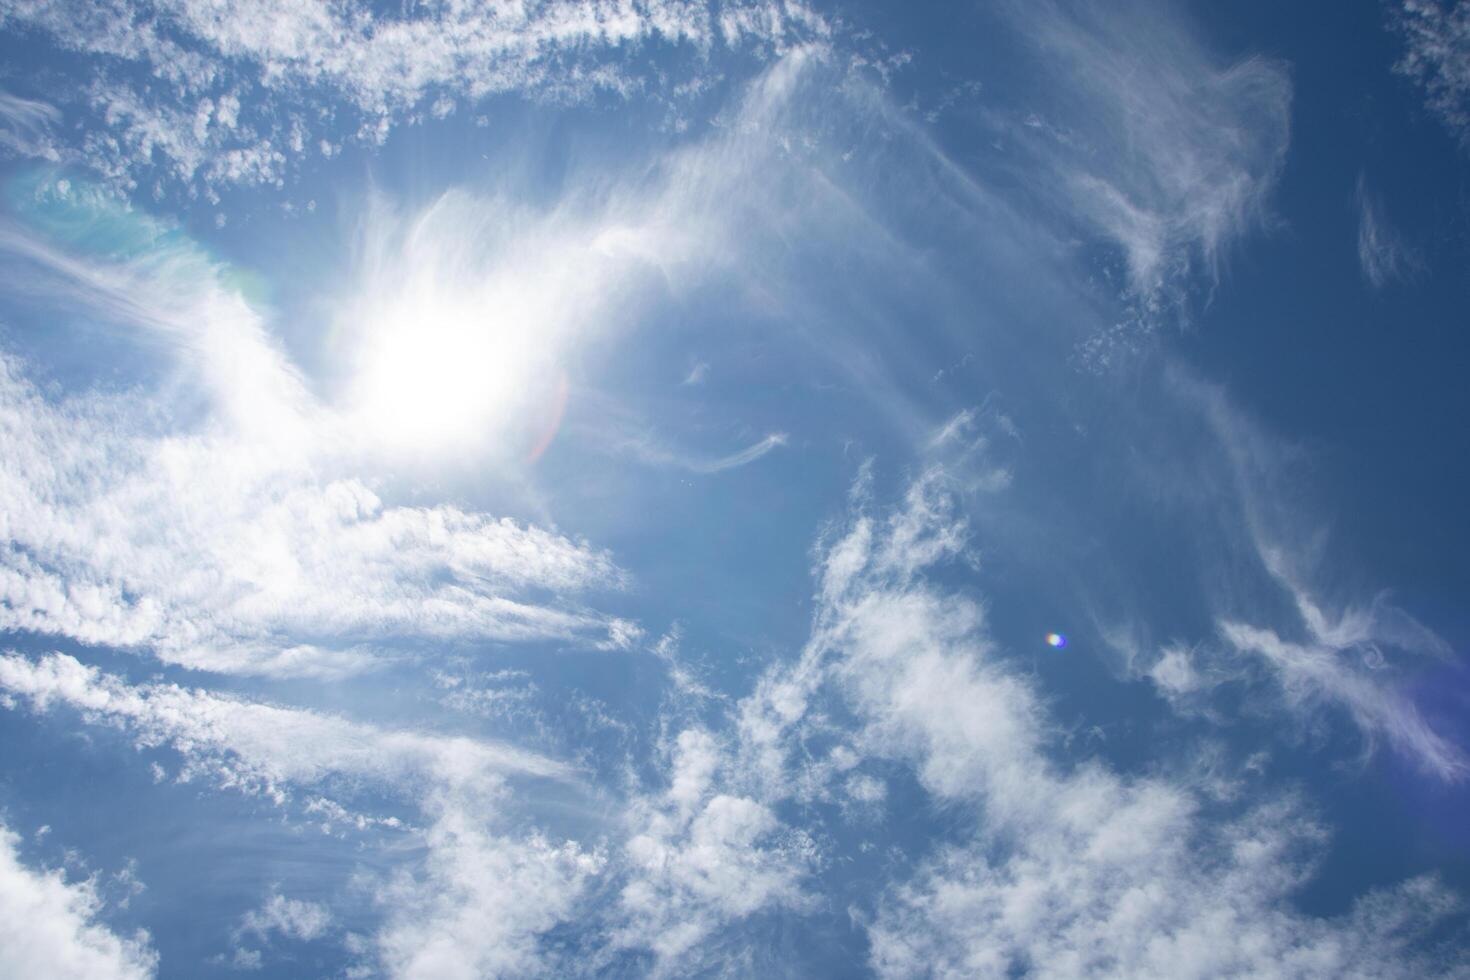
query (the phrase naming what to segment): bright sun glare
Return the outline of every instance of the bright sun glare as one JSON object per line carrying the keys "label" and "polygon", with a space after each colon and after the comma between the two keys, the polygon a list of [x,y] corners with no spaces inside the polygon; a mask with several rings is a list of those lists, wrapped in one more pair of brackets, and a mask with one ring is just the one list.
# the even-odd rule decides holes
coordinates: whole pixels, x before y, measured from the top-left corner
{"label": "bright sun glare", "polygon": [[543,377],[549,366],[543,352],[536,351],[526,331],[496,323],[487,312],[440,298],[419,297],[417,303],[405,298],[368,323],[353,394],[357,411],[378,442],[400,452],[425,453],[448,450],[497,450],[520,441],[519,423],[529,424],[536,393],[545,386]]}

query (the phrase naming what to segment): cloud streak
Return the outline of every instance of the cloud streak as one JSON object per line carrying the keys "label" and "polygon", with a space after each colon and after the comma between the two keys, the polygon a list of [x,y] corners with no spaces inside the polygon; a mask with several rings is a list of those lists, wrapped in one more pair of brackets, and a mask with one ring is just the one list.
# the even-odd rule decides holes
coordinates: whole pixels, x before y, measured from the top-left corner
{"label": "cloud streak", "polygon": [[1217,280],[1228,245],[1264,222],[1267,200],[1283,162],[1290,135],[1291,84],[1284,66],[1261,58],[1226,64],[1199,44],[1173,15],[1150,4],[1128,3],[1106,9],[1047,3],[1011,7],[1017,29],[1041,47],[1058,90],[1046,92],[1046,110],[1006,129],[1050,177],[1037,188],[1067,220],[1081,220],[1123,254],[1127,287],[1147,312],[1179,307],[1196,269]]}
{"label": "cloud streak", "polygon": [[[370,945],[374,960],[393,978],[469,977],[523,975],[544,961],[539,935],[564,919],[603,859],[570,843],[553,843],[535,831],[520,836],[500,827],[510,800],[507,779],[574,779],[574,772],[562,763],[512,747],[466,738],[388,730],[302,709],[278,707],[164,684],[132,685],[58,653],[35,661],[10,653],[0,657],[0,685],[12,706],[23,701],[39,714],[70,707],[93,723],[121,727],[141,747],[169,746],[184,759],[183,778],[205,779],[221,787],[263,795],[284,806],[296,791],[307,789],[333,794],[357,792],[363,782],[417,807],[428,822],[421,832],[425,853],[421,865],[402,867],[374,883],[374,895],[385,916]],[[280,928],[279,916],[258,920],[261,926]],[[296,914],[290,927],[300,934],[303,920]],[[309,917],[310,932],[317,933],[317,919]]]}
{"label": "cloud streak", "polygon": [[1350,665],[1343,655],[1359,649],[1357,645],[1325,645],[1320,637],[1315,645],[1302,645],[1283,641],[1275,632],[1229,621],[1220,624],[1224,637],[1237,650],[1260,655],[1276,671],[1282,690],[1294,708],[1308,707],[1317,699],[1346,709],[1361,732],[1370,739],[1383,736],[1395,750],[1422,767],[1429,774],[1448,782],[1460,782],[1470,775],[1470,764],[1462,750],[1434,731],[1420,715],[1413,702],[1380,681],[1376,681]]}
{"label": "cloud streak", "polygon": [[520,601],[513,596],[533,588],[566,592],[619,586],[623,575],[607,556],[562,536],[450,507],[389,507],[357,479],[318,482],[309,467],[291,464],[265,448],[247,449],[225,436],[143,436],[132,405],[102,396],[53,406],[19,376],[14,361],[0,363],[0,442],[10,463],[0,484],[6,518],[0,524],[7,547],[0,554],[6,628],[71,636],[83,642],[148,649],[164,660],[198,668],[248,673],[333,675],[365,668],[393,637],[581,640],[588,643],[617,642],[633,627],[592,614]]}
{"label": "cloud streak", "polygon": [[1414,252],[1406,246],[1399,234],[1388,222],[1382,211],[1382,205],[1367,189],[1364,176],[1360,174],[1356,190],[1356,199],[1359,211],[1358,258],[1365,278],[1374,289],[1381,289],[1385,286],[1409,277],[1418,269],[1419,261]]}

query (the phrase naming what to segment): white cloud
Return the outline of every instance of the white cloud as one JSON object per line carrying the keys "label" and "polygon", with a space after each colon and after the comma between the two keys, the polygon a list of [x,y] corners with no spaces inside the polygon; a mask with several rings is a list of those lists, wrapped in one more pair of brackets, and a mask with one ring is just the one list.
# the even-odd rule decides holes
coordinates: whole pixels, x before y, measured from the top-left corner
{"label": "white cloud", "polygon": [[1274,631],[1228,621],[1221,623],[1222,635],[1239,651],[1259,654],[1274,670],[1284,695],[1294,708],[1311,708],[1316,701],[1344,707],[1366,739],[1385,738],[1390,746],[1430,774],[1454,783],[1470,776],[1470,763],[1461,749],[1434,731],[1407,697],[1354,662],[1350,655],[1363,647],[1356,643],[1339,644],[1325,642],[1320,635],[1309,645],[1283,641]]}
{"label": "white cloud", "polygon": [[1419,266],[1419,259],[1383,215],[1381,203],[1367,190],[1365,178],[1360,174],[1356,190],[1356,199],[1359,210],[1358,255],[1363,274],[1373,288],[1378,289],[1413,274]]}
{"label": "white cloud", "polygon": [[632,834],[625,847],[629,876],[621,891],[613,943],[619,946],[650,949],[657,957],[657,973],[690,972],[690,960],[719,930],[757,913],[810,907],[813,898],[802,889],[802,880],[816,859],[816,844],[803,832],[785,827],[766,804],[727,790],[735,775],[725,770],[732,764],[726,747],[707,730],[691,728],[680,733],[673,748],[669,787],[662,796],[635,802],[626,817]]}
{"label": "white cloud", "polygon": [[1444,660],[1451,655],[1450,645],[1380,593],[1369,602],[1343,603],[1339,613],[1328,608],[1310,583],[1321,562],[1322,536],[1311,531],[1311,523],[1284,503],[1289,452],[1232,408],[1221,390],[1187,379],[1180,373],[1175,379],[1176,389],[1204,415],[1226,458],[1247,548],[1295,616],[1286,615],[1262,625],[1250,611],[1222,596],[1216,620],[1221,633],[1234,650],[1261,656],[1291,707],[1310,713],[1325,705],[1345,709],[1370,745],[1383,737],[1395,750],[1439,778],[1457,782],[1470,772],[1464,752],[1432,729],[1402,689],[1402,668],[1416,659]]}
{"label": "white cloud", "polygon": [[1413,80],[1424,90],[1427,105],[1463,147],[1470,148],[1470,9],[1459,2],[1447,5],[1437,0],[1404,0],[1394,19],[1395,26],[1404,39],[1405,51],[1395,67],[1398,72]]}
{"label": "white cloud", "polygon": [[240,931],[251,933],[262,939],[268,939],[272,932],[279,933],[282,937],[310,942],[324,935],[332,923],[332,917],[329,909],[320,903],[288,898],[275,892],[259,908],[250,911],[242,918]]}
{"label": "white cloud", "polygon": [[[163,684],[130,685],[58,653],[35,662],[10,653],[0,658],[0,690],[42,712],[60,704],[77,709],[93,722],[124,727],[139,746],[169,745],[184,757],[184,776],[209,778],[222,786],[263,793],[284,804],[294,788],[352,791],[363,780],[417,805],[428,821],[421,835],[426,851],[421,867],[403,868],[379,882],[375,894],[386,918],[370,947],[385,971],[396,979],[523,976],[541,962],[540,935],[569,915],[588,878],[600,872],[604,858],[573,843],[553,844],[537,831],[510,836],[499,829],[507,802],[507,777],[571,778],[572,770],[556,761],[506,746],[464,738],[387,730],[305,710],[276,707]],[[275,929],[309,940],[327,928],[324,909],[275,899],[246,917],[246,927],[259,933]]]}
{"label": "white cloud", "polygon": [[1185,698],[1209,686],[1210,682],[1202,676],[1194,661],[1191,650],[1173,645],[1164,649],[1147,673],[1162,693],[1171,698]]}
{"label": "white cloud", "polygon": [[1186,275],[1200,266],[1213,277],[1228,244],[1263,221],[1267,196],[1280,169],[1289,139],[1291,87],[1285,67],[1259,58],[1228,64],[1193,39],[1179,18],[1154,4],[1132,3],[1096,8],[1027,3],[1014,5],[1014,18],[1022,32],[1034,39],[1047,59],[1045,75],[1065,90],[1038,92],[1056,118],[1048,124],[1034,117],[1010,129],[1010,136],[1037,158],[1047,176],[1039,186],[1044,198],[1059,187],[1066,219],[1080,218],[1123,251],[1130,290],[1149,308],[1181,299]]}
{"label": "white cloud", "polygon": [[141,746],[169,745],[185,757],[185,774],[209,776],[235,787],[284,799],[292,785],[315,785],[340,775],[369,779],[403,793],[438,782],[479,786],[488,792],[508,773],[566,779],[570,770],[556,761],[511,747],[464,738],[430,736],[408,731],[390,731],[324,714],[238,699],[170,684],[130,685],[64,654],[52,654],[35,661],[11,652],[0,656],[0,688],[43,713],[58,705],[75,709],[97,722],[126,728]]}
{"label": "white cloud", "polygon": [[1001,859],[984,843],[949,849],[927,864],[916,879],[895,891],[872,927],[873,964],[881,976],[1002,977],[1024,970],[1042,976],[1126,976],[1144,978],[1204,978],[1221,976],[1401,978],[1458,975],[1453,965],[1416,954],[1415,947],[1461,905],[1433,879],[1421,878],[1361,898],[1347,915],[1325,921],[1291,912],[1290,897],[1303,879],[1302,848],[1317,836],[1317,829],[1289,810],[1265,808],[1212,833],[1195,826],[1179,796],[1154,786],[1132,790],[1107,785],[1101,794],[1089,792],[1055,801],[1074,812],[1037,828]]}
{"label": "white cloud", "polygon": [[54,161],[59,160],[60,156],[50,132],[62,121],[62,113],[54,106],[45,102],[28,99],[0,90],[0,148],[14,155]]}
{"label": "white cloud", "polygon": [[18,853],[19,837],[8,828],[0,825],[0,974],[10,977],[45,977],[60,980],[143,980],[155,976],[159,959],[146,933],[141,932],[130,938],[121,937],[97,920],[104,907],[92,880],[68,883],[60,870],[34,870],[23,865]]}
{"label": "white cloud", "polygon": [[[397,507],[386,504],[357,475],[374,434],[315,399],[241,292],[224,284],[227,271],[165,226],[64,181],[43,180],[33,190],[35,221],[134,243],[123,259],[93,261],[17,228],[4,230],[3,245],[47,274],[28,282],[45,300],[83,306],[103,323],[139,329],[170,344],[176,378],[157,389],[46,398],[28,381],[18,360],[0,353],[0,452],[12,463],[0,477],[0,592],[7,597],[0,619],[7,628],[71,636],[84,642],[149,648],[163,659],[196,667],[250,673],[333,675],[369,667],[387,643],[426,637],[448,641],[554,639],[617,647],[637,636],[635,625],[579,608],[567,597],[592,589],[618,589],[626,579],[608,555],[562,535],[450,506]],[[162,419],[189,416],[170,399],[204,397],[210,413],[193,426],[165,429]]]}
{"label": "white cloud", "polygon": [[593,426],[585,427],[585,431],[603,450],[611,453],[626,454],[646,465],[678,469],[702,475],[710,475],[737,468],[757,461],[776,449],[787,445],[789,437],[784,433],[772,433],[745,448],[723,456],[708,456],[695,454],[669,447],[651,433],[640,431],[630,424],[621,424],[604,419]]}
{"label": "white cloud", "polygon": [[742,466],[759,459],[778,447],[785,446],[789,437],[784,433],[772,433],[747,448],[718,459],[690,464],[692,470],[699,473],[714,473]]}
{"label": "white cloud", "polygon": [[[92,107],[117,133],[89,138],[71,154],[128,187],[158,166],[184,186],[279,183],[292,161],[282,151],[305,142],[309,131],[332,126],[316,135],[337,138],[356,123],[360,142],[381,143],[393,125],[457,103],[471,104],[508,91],[542,99],[580,99],[598,91],[625,92],[644,84],[658,84],[657,72],[640,70],[627,54],[645,43],[683,47],[702,72],[715,48],[777,51],[831,31],[825,21],[798,2],[727,0],[719,4],[673,0],[631,3],[566,0],[529,4],[422,3],[393,13],[328,1],[253,3],[174,0],[152,3],[73,3],[56,1],[11,5],[4,17],[13,28],[33,30],[66,50],[83,54],[100,80],[85,90]],[[146,85],[132,82],[132,69],[151,77]]]}
{"label": "white cloud", "polygon": [[515,596],[533,588],[564,593],[620,585],[623,576],[607,556],[560,535],[452,507],[389,507],[356,478],[320,482],[311,465],[219,434],[154,437],[145,435],[148,406],[100,395],[51,404],[19,376],[14,361],[0,361],[0,451],[11,461],[0,481],[1,590],[7,599],[0,616],[6,628],[67,635],[88,643],[149,648],[163,660],[201,668],[251,673],[331,675],[370,666],[379,645],[397,638],[579,639],[583,642],[617,642],[628,630],[596,614],[521,601]]}
{"label": "white cloud", "polygon": [[486,832],[483,819],[471,800],[447,804],[425,836],[430,851],[422,872],[400,874],[378,891],[377,898],[389,917],[374,942],[382,964],[390,976],[404,980],[475,980],[498,977],[519,977],[547,972],[548,955],[539,938],[545,931],[572,918],[587,883],[602,870],[605,860],[601,853],[585,851],[573,843],[554,844],[537,835],[513,840]]}
{"label": "white cloud", "polygon": [[135,189],[141,171],[157,162],[166,166],[166,176],[186,186],[197,181],[209,188],[234,185],[282,185],[288,159],[269,137],[259,136],[253,127],[235,125],[229,95],[221,96],[218,107],[209,97],[185,100],[176,105],[159,105],[146,93],[118,83],[94,82],[87,92],[87,101],[105,125],[89,132],[79,147],[69,149],[66,162],[84,162],[104,178],[123,189]]}
{"label": "white cloud", "polygon": [[236,948],[231,958],[226,963],[232,969],[242,971],[251,971],[261,969],[263,964],[263,954],[258,950],[243,948]]}
{"label": "white cloud", "polygon": [[972,813],[974,836],[925,858],[914,878],[890,887],[869,924],[872,964],[884,976],[1008,976],[1022,970],[1042,976],[1421,976],[1448,971],[1418,946],[1460,903],[1433,879],[1413,879],[1398,888],[1366,896],[1344,917],[1323,920],[1296,912],[1291,901],[1324,845],[1325,833],[1297,802],[1281,798],[1244,811],[1217,809],[1194,790],[1196,780],[1125,776],[1096,761],[1060,766],[1049,753],[1051,722],[1029,679],[986,638],[984,608],[973,599],[929,584],[926,570],[963,557],[967,528],[944,498],[942,476],[931,472],[914,485],[902,507],[883,521],[860,511],[819,553],[819,603],[812,639],[797,664],[772,672],[747,704],[743,737],[766,771],[789,772],[789,751],[819,730],[817,700],[835,691],[856,711],[861,728],[855,743],[866,753],[910,764],[934,801]]}

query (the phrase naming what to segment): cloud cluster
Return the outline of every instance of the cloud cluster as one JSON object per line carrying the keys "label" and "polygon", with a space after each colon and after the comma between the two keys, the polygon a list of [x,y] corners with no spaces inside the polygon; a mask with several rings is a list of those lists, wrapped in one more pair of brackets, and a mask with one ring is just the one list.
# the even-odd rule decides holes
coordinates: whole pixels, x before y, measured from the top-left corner
{"label": "cloud cluster", "polygon": [[1464,148],[1470,148],[1470,8],[1459,2],[1446,4],[1438,0],[1403,0],[1402,6],[1395,11],[1394,23],[1404,40],[1405,50],[1395,69],[1419,85],[1424,91],[1427,107]]}
{"label": "cloud cluster", "polygon": [[260,908],[248,911],[241,921],[241,931],[252,933],[263,939],[274,932],[284,937],[304,941],[312,941],[322,936],[331,924],[331,914],[327,907],[319,903],[287,898],[279,893],[273,893]]}
{"label": "cloud cluster", "polygon": [[693,727],[680,732],[674,748],[668,787],[663,795],[635,801],[626,818],[632,834],[626,845],[628,876],[621,891],[613,941],[617,946],[650,949],[661,971],[690,971],[691,953],[721,929],[757,913],[809,908],[814,899],[802,889],[802,879],[815,864],[817,846],[803,831],[786,827],[764,802],[731,792],[733,760],[727,748],[707,730]]}
{"label": "cloud cluster", "polygon": [[0,824],[0,973],[12,977],[53,977],[59,980],[145,980],[154,976],[159,959],[146,932],[123,938],[98,921],[103,904],[92,881],[68,882],[60,871],[32,869],[23,864],[18,853],[19,838],[12,830]]}
{"label": "cloud cluster", "polygon": [[[812,634],[794,661],[771,667],[737,705],[691,678],[667,641],[656,648],[682,701],[665,716],[649,792],[629,770],[611,819],[574,841],[522,819],[521,785],[577,778],[570,766],[496,742],[398,729],[164,683],[130,684],[67,656],[0,656],[0,702],[67,711],[181,755],[182,774],[347,822],[365,787],[412,808],[421,827],[358,816],[357,825],[408,834],[421,848],[371,882],[381,922],[349,952],[395,978],[561,975],[645,956],[664,974],[711,968],[758,918],[820,913],[825,817],[889,817],[890,776],[947,817],[949,837],[897,845],[851,916],[868,933],[870,966],[886,976],[1428,976],[1455,971],[1432,944],[1460,900],[1431,877],[1369,894],[1337,918],[1306,915],[1293,902],[1328,843],[1308,805],[1286,794],[1230,801],[1200,792],[1194,775],[1131,774],[1099,761],[1061,762],[1054,720],[1036,680],[990,637],[987,603],[953,587],[955,566],[974,566],[970,524],[953,493],[1002,492],[1028,474],[998,457],[1021,442],[1009,415],[976,408],[917,443],[929,462],[894,509],[879,508],[865,470],[849,513],[818,541]],[[637,627],[583,607],[580,597],[625,581],[611,557],[580,540],[450,506],[394,506],[353,465],[396,458],[458,419],[478,433],[506,411],[486,369],[566,395],[559,358],[616,308],[640,270],[680,289],[689,262],[726,267],[769,307],[821,328],[822,349],[913,434],[922,415],[877,355],[829,326],[836,317],[791,257],[861,233],[874,269],[945,286],[942,261],[905,241],[862,181],[891,166],[962,217],[947,228],[987,229],[1031,276],[1013,296],[1069,291],[1036,238],[1013,236],[1015,215],[947,159],[870,84],[796,47],[753,87],[722,133],[661,160],[647,180],[546,213],[449,194],[419,214],[368,224],[354,286],[333,337],[356,364],[340,405],[316,396],[218,264],[165,229],[87,201],[35,214],[32,229],[0,229],[4,248],[87,308],[165,342],[183,382],[207,407],[190,423],[155,391],[52,396],[12,357],[0,356],[0,626],[152,650],[168,662],[247,673],[339,676],[416,644],[538,640],[629,646]],[[345,6],[102,5],[72,36],[69,6],[36,2],[10,15],[85,53],[158,70],[170,85],[211,94],[163,121],[127,87],[99,89],[122,160],[143,151],[175,162],[179,180],[275,180],[279,153],[223,155],[210,133],[249,126],[245,83],[210,76],[216,56],[254,73],[248,84],[286,101],[326,89],[387,124],[478,85],[541,88],[561,52],[666,37],[696,46],[822,27],[795,8],[651,4],[431,5],[371,20]],[[1278,64],[1222,64],[1166,19],[1080,14],[1042,3],[1022,28],[1061,64],[1077,99],[1022,127],[1043,201],[1122,251],[1128,299],[1155,313],[1260,219],[1286,143],[1290,85]],[[1369,660],[1388,648],[1442,653],[1434,637],[1385,602],[1331,616],[1282,559],[1253,483],[1250,436],[1215,414],[1245,505],[1245,543],[1298,615],[1300,635],[1232,610],[1215,620],[1230,657],[1262,664],[1295,709],[1330,704],[1441,778],[1461,778],[1466,763]],[[242,920],[248,933],[320,940],[338,920],[328,909],[274,895]],[[688,456],[628,437],[615,446],[648,461],[711,474],[749,464],[785,443],[776,433],[732,455]],[[1173,698],[1207,694],[1218,679],[1185,646],[1169,645],[1146,671]],[[902,148],[842,171],[838,115]],[[499,693],[466,680],[447,679],[446,705],[491,714]],[[42,132],[55,120],[43,107],[0,103],[13,131]],[[889,315],[859,290],[853,335]],[[96,912],[74,884],[63,896],[82,932]],[[104,257],[87,250],[100,217],[115,233]],[[54,181],[36,191],[48,206],[73,192]],[[387,436],[388,453],[366,451],[361,433]],[[475,75],[480,71],[529,71],[530,82]],[[1045,335],[1035,359],[1055,370]]]}
{"label": "cloud cluster", "polygon": [[56,307],[78,301],[90,321],[122,330],[136,343],[164,342],[174,377],[150,390],[98,391],[53,398],[36,389],[18,358],[0,352],[0,450],[10,462],[1,476],[0,620],[7,628],[69,636],[86,643],[143,648],[172,663],[243,673],[338,675],[367,667],[406,640],[557,640],[621,646],[638,632],[633,624],[580,608],[570,597],[623,586],[626,577],[607,554],[554,532],[451,506],[391,506],[364,482],[357,454],[373,451],[375,431],[318,402],[221,265],[166,226],[64,180],[49,178],[21,188],[32,224],[4,229],[0,245],[40,274],[29,281],[40,298]]}
{"label": "cloud cluster", "polygon": [[[348,795],[367,785],[417,807],[427,824],[421,832],[425,853],[421,865],[402,867],[377,884],[375,895],[384,912],[384,922],[366,952],[395,978],[524,976],[540,960],[539,935],[566,916],[588,876],[599,870],[604,858],[570,843],[552,843],[537,832],[517,833],[504,826],[510,779],[571,780],[573,771],[559,762],[508,746],[466,738],[385,729],[302,709],[280,707],[161,684],[132,685],[58,653],[36,661],[11,653],[0,657],[0,688],[11,706],[23,702],[39,713],[69,707],[95,723],[121,727],[139,747],[166,746],[181,754],[184,778],[208,779],[218,786],[264,795],[284,805],[300,790]],[[326,923],[315,911],[283,903],[251,914],[246,927],[258,932],[280,928],[306,940],[320,934]]]}
{"label": "cloud cluster", "polygon": [[605,856],[570,842],[555,843],[537,834],[512,839],[487,831],[484,811],[472,800],[452,797],[438,804],[438,816],[424,836],[429,852],[421,870],[398,873],[376,896],[388,917],[374,941],[377,957],[388,975],[403,980],[475,980],[488,977],[519,977],[554,972],[548,968],[557,959],[542,940],[545,933],[574,917],[589,882],[604,868]]}
{"label": "cloud cluster", "polygon": [[123,187],[155,180],[212,195],[231,185],[280,185],[308,154],[331,157],[345,142],[380,143],[399,122],[446,114],[504,92],[551,100],[581,99],[597,91],[624,93],[657,81],[656,71],[640,69],[632,55],[644,46],[677,50],[705,64],[714,49],[777,51],[831,31],[825,20],[804,5],[786,0],[541,0],[531,3],[466,3],[435,0],[388,13],[364,4],[315,0],[264,4],[189,0],[108,0],[104,3],[28,0],[0,8],[0,26],[27,31],[83,58],[90,81],[57,95],[104,124],[65,148],[65,158],[87,164]]}
{"label": "cloud cluster", "polygon": [[[570,841],[555,841],[536,828],[511,832],[504,815],[515,805],[510,780],[574,780],[575,771],[553,760],[498,743],[390,730],[301,709],[281,707],[162,684],[132,685],[58,653],[36,660],[10,653],[0,657],[0,699],[42,713],[71,708],[93,723],[121,728],[139,747],[169,747],[182,757],[180,777],[265,796],[280,805],[305,801],[308,813],[366,785],[416,805],[424,819],[424,860],[399,867],[377,883],[374,896],[383,916],[379,930],[361,950],[395,978],[522,976],[545,970],[558,956],[542,942],[545,932],[579,917],[602,934],[608,950],[649,950],[663,969],[687,964],[698,948],[721,930],[759,912],[810,907],[800,882],[815,860],[815,845],[804,833],[785,827],[763,803],[731,793],[730,757],[707,731],[688,729],[678,738],[667,790],[631,800],[617,823],[625,836],[614,855]],[[239,931],[266,938],[271,932],[308,941],[323,936],[331,918],[327,908],[273,895],[262,908],[247,913]],[[616,903],[588,909],[589,886],[600,879],[616,889]]]}
{"label": "cloud cluster", "polygon": [[745,707],[747,739],[769,773],[794,773],[792,752],[818,699],[837,693],[854,711],[861,727],[853,742],[865,755],[909,764],[932,800],[973,814],[973,836],[925,857],[913,878],[891,884],[869,926],[872,966],[884,976],[1128,975],[1133,976],[1415,976],[1453,974],[1452,964],[1427,957],[1420,944],[1461,903],[1431,878],[1365,896],[1345,918],[1319,919],[1295,911],[1291,895],[1309,877],[1325,840],[1324,830],[1290,797],[1261,801],[1239,813],[1218,810],[1185,780],[1125,776],[1096,761],[1063,766],[1051,756],[1048,716],[1031,682],[986,637],[984,608],[974,599],[930,584],[929,572],[963,556],[967,527],[943,491],[942,474],[932,471],[912,487],[904,504],[884,519],[860,510],[820,551],[818,612],[812,639],[796,665],[775,669]]}
{"label": "cloud cluster", "polygon": [[623,575],[606,555],[554,533],[451,507],[391,507],[355,478],[322,481],[307,464],[295,464],[265,447],[244,447],[225,434],[147,436],[131,413],[136,404],[103,395],[52,404],[20,375],[15,361],[0,360],[0,450],[10,462],[0,480],[3,596],[0,618],[6,628],[70,636],[82,642],[148,649],[166,661],[207,669],[254,673],[333,675],[363,668],[397,639],[560,639],[594,643],[620,643],[633,627],[595,614],[516,598],[532,590],[560,594],[618,586]]}

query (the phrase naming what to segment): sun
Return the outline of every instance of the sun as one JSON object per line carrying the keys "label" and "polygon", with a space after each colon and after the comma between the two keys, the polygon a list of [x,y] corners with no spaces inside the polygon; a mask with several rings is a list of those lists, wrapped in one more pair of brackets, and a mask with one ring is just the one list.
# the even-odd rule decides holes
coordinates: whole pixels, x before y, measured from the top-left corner
{"label": "sun", "polygon": [[365,323],[350,398],[358,425],[374,443],[400,453],[423,456],[455,452],[482,454],[514,454],[544,426],[545,400],[555,396],[559,374],[550,350],[536,346],[532,331],[506,318],[515,312],[422,291],[395,300]]}

